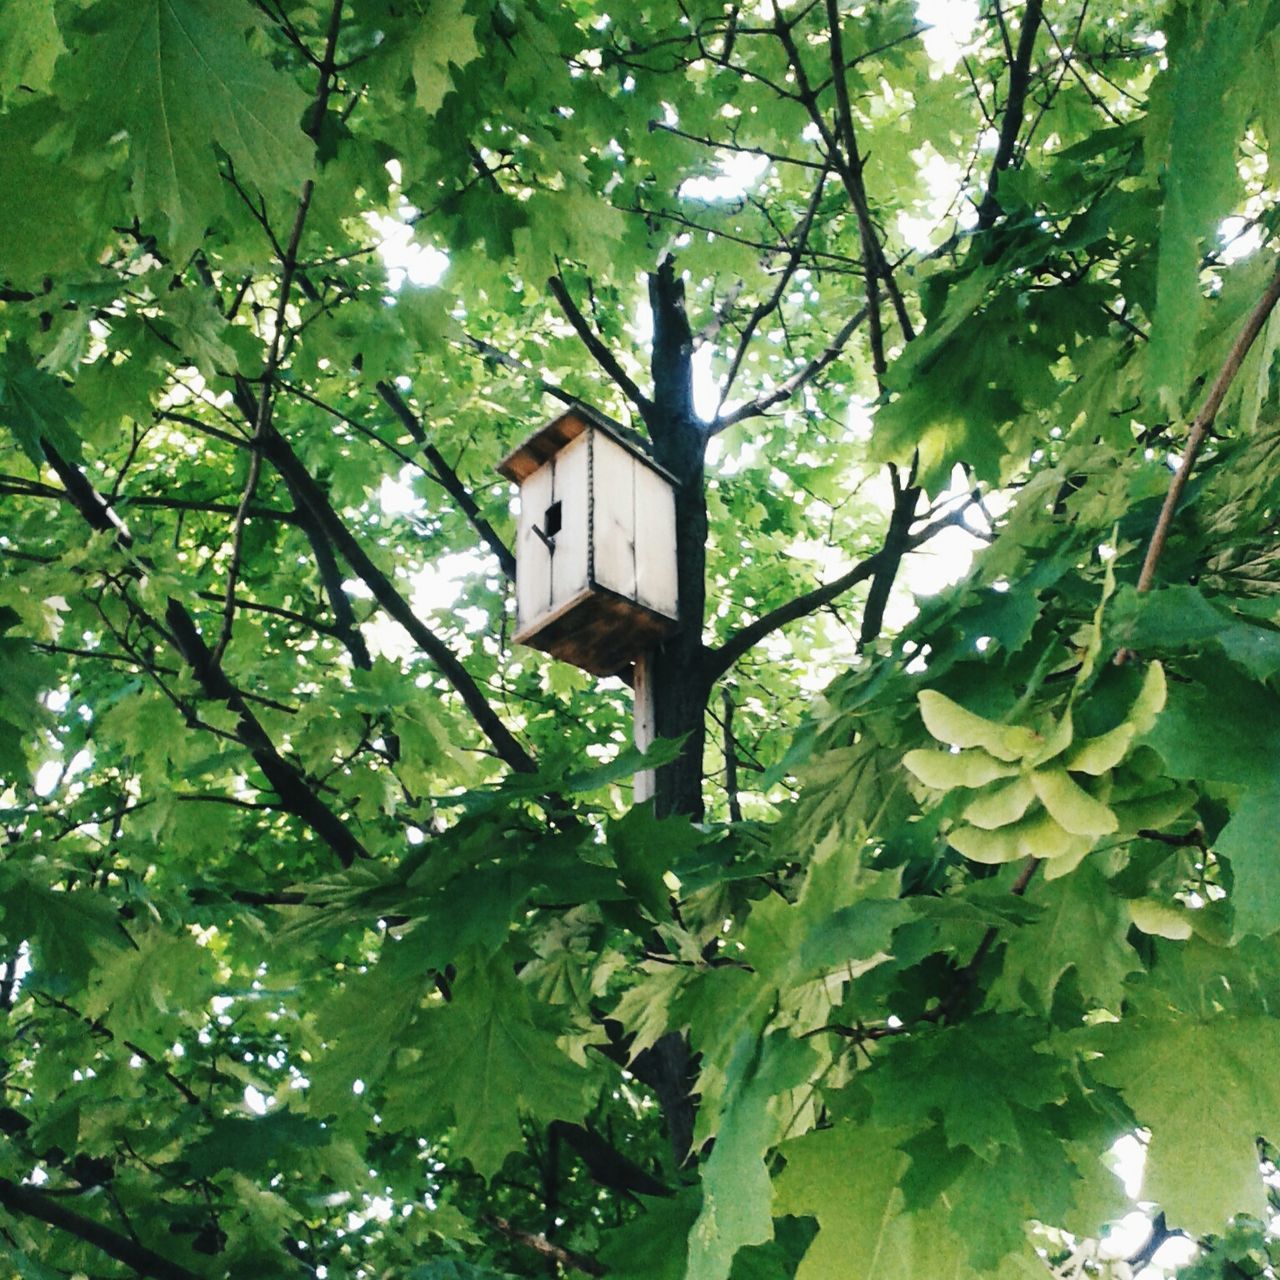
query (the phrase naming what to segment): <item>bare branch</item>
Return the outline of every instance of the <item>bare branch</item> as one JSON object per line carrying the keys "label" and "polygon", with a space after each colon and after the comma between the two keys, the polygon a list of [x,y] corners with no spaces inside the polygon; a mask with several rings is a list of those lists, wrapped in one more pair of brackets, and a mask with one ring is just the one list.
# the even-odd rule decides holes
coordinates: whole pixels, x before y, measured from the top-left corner
{"label": "bare branch", "polygon": [[1027,0],[1023,16],[1017,49],[1009,65],[1009,92],[1004,110],[999,138],[985,194],[978,208],[978,229],[987,231],[994,224],[999,212],[999,204],[996,192],[1000,175],[1011,164],[1024,117],[1026,100],[1030,86],[1030,65],[1043,7],[1042,0]]}
{"label": "bare branch", "polygon": [[62,1204],[45,1193],[0,1177],[0,1204],[11,1212],[34,1218],[90,1244],[109,1257],[129,1267],[139,1276],[162,1280],[202,1280],[197,1274],[169,1260],[122,1234]]}
{"label": "bare branch", "polygon": [[376,390],[417,444],[439,482],[454,500],[497,559],[505,576],[513,582],[515,578],[516,565],[514,555],[490,523],[483,515],[469,490],[435,445],[429,441],[419,419],[394,386],[386,381],[376,383]]}
{"label": "bare branch", "polygon": [[722,675],[752,648],[767,636],[788,623],[810,615],[859,583],[872,577],[883,564],[886,552],[882,550],[865,559],[841,577],[792,599],[730,635],[720,647],[709,652],[707,658],[709,678],[715,679]]}
{"label": "bare branch", "polygon": [[733,730],[735,706],[730,688],[724,687],[722,693],[725,770],[725,783],[730,819],[734,822],[741,822],[743,818],[739,793],[737,743]]}
{"label": "bare branch", "polygon": [[910,527],[914,520],[921,490],[909,483],[903,487],[900,481],[896,467],[890,467],[890,474],[894,495],[894,500],[881,555],[882,559],[874,574],[863,612],[858,644],[860,650],[880,636],[885,610],[892,587],[900,568],[903,557],[911,547]]}
{"label": "bare branch", "polygon": [[775,163],[784,164],[821,171],[829,167],[821,162],[798,157],[793,157],[758,147],[739,144],[733,141],[723,140],[692,134],[662,121],[652,120],[648,123],[650,131],[661,131],[687,140],[711,149],[724,150],[735,153],[753,155],[768,159]]}
{"label": "bare branch", "polygon": [[329,538],[311,522],[306,522],[305,531],[312,548],[322,585],[334,615],[333,634],[340,639],[357,668],[366,671],[373,669],[373,661],[348,596],[343,586],[343,578]]}
{"label": "bare branch", "polygon": [[580,403],[579,399],[563,388],[542,378],[538,371],[493,344],[469,334],[464,336],[466,344],[483,357],[503,367],[519,373],[534,380],[542,392],[567,405],[574,406]]}
{"label": "bare branch", "polygon": [[[232,527],[230,563],[228,569],[221,631],[212,653],[215,664],[219,662],[231,640],[234,628],[236,587],[240,571],[248,510],[256,491],[261,469],[261,442],[270,427],[275,378],[282,357],[287,309],[297,268],[300,243],[315,188],[314,179],[308,178],[303,184],[288,244],[282,258],[278,300],[268,353],[263,371],[253,428],[252,453],[239,507]],[[313,139],[318,137],[332,87],[343,0],[334,0],[331,8],[324,53],[319,65],[319,80],[306,127]]]}
{"label": "bare branch", "polygon": [[560,274],[549,277],[548,287],[570,323],[594,359],[644,416],[652,409],[651,401],[640,391],[638,386],[595,332],[572,298]]}
{"label": "bare branch", "polygon": [[1234,341],[1226,359],[1190,429],[1180,465],[1171,482],[1145,555],[1137,586],[1139,592],[1149,591],[1154,581],[1156,570],[1168,538],[1177,507],[1201,448],[1225,396],[1252,346],[1280,299],[1280,270],[1277,270]]}
{"label": "bare branch", "polygon": [[429,656],[459,695],[502,760],[515,771],[529,773],[536,771],[534,761],[497,716],[481,689],[446,643],[415,615],[407,600],[399,593],[389,577],[376,566],[347,527],[316,480],[308,472],[283,436],[272,428],[263,442],[264,455],[269,459],[340,554],[370,590],[381,607],[401,625],[419,647]]}
{"label": "bare branch", "polygon": [[793,236],[790,251],[775,287],[768,298],[756,307],[748,318],[720,389],[716,414],[718,418],[744,360],[750,343],[759,325],[776,310],[805,252],[816,213],[824,191],[829,169],[824,166],[821,170],[805,212]]}
{"label": "bare branch", "polygon": [[491,1216],[486,1219],[497,1231],[508,1239],[539,1254],[550,1262],[558,1264],[563,1267],[576,1270],[593,1277],[600,1277],[607,1274],[607,1268],[595,1258],[568,1250],[550,1241],[542,1234],[528,1232],[515,1227],[505,1217]]}
{"label": "bare branch", "polygon": [[[126,508],[131,507],[207,513],[221,515],[235,515],[239,507],[231,504],[144,494],[137,495],[123,494],[116,504]],[[66,491],[53,486],[6,475],[0,475],[0,493],[67,501],[71,497]],[[297,518],[294,512],[272,507],[254,505],[249,508],[249,515],[255,518],[278,521],[284,523],[297,523]]]}
{"label": "bare branch", "polygon": [[836,360],[854,332],[867,317],[867,308],[863,307],[841,327],[823,352],[809,361],[790,377],[770,391],[716,418],[710,425],[709,435],[715,435],[738,423],[764,414],[772,407],[788,399]]}

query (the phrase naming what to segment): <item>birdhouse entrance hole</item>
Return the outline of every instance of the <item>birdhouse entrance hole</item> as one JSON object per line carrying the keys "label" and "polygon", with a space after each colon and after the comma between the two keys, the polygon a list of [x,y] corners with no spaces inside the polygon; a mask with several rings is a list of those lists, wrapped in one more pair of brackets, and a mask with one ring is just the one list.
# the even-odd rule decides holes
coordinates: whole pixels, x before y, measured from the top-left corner
{"label": "birdhouse entrance hole", "polygon": [[554,537],[562,529],[562,504],[559,500],[548,507],[546,512],[544,530],[548,537]]}

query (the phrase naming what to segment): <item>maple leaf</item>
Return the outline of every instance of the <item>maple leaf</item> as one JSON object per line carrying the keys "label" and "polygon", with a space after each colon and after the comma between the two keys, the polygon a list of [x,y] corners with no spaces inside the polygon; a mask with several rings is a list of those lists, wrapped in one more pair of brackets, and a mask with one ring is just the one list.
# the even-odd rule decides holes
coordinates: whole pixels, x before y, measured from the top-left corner
{"label": "maple leaf", "polygon": [[[424,1086],[443,1091],[455,1116],[454,1149],[487,1178],[497,1171],[506,1155],[521,1145],[520,1115],[529,1114],[541,1121],[580,1118],[589,1075],[557,1047],[550,1033],[554,1019],[550,1011],[538,1005],[511,971],[510,961],[501,954],[464,972],[450,1004],[423,1019],[421,1062],[411,1075]],[[407,1081],[401,1077],[396,1087],[403,1092]]]}
{"label": "maple leaf", "polygon": [[1243,1212],[1264,1218],[1268,1201],[1259,1168],[1258,1139],[1280,1134],[1280,1084],[1273,1066],[1280,1051],[1280,1020],[1263,1016],[1224,1016],[1202,1020],[1142,1018],[1099,1028],[1094,1039],[1105,1055],[1090,1068],[1102,1079],[1120,1090],[1140,1123],[1151,1130],[1142,1194],[1162,1205],[1170,1223],[1197,1235],[1220,1232],[1232,1215]]}
{"label": "maple leaf", "polygon": [[221,205],[225,185],[214,147],[226,152],[240,177],[272,202],[281,197],[296,198],[311,169],[312,144],[300,128],[307,99],[295,83],[252,50],[244,35],[253,21],[251,10],[229,7],[212,0],[108,0],[87,12],[81,20],[95,37],[82,49],[77,83],[86,89],[85,125],[106,139],[121,129],[128,134],[133,204],[146,223],[162,217],[168,224],[167,242],[180,258],[190,252]]}

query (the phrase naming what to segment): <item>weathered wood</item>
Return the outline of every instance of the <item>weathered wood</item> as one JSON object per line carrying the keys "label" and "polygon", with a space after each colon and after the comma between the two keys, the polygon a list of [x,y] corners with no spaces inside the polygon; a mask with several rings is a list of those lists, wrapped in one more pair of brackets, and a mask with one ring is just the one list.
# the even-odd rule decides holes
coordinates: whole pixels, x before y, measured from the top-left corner
{"label": "weathered wood", "polygon": [[[549,464],[553,472],[552,502],[559,505],[560,531],[548,537],[543,549],[550,557],[552,586],[551,607],[557,609],[578,595],[589,583],[590,547],[590,432],[570,442]],[[546,519],[547,511],[536,513],[540,524]]]}
{"label": "weathered wood", "polygon": [[654,648],[674,630],[674,621],[600,587],[586,588],[576,597],[516,633],[515,641],[543,651],[597,675],[613,675],[623,671],[641,654]]}
{"label": "weathered wood", "polygon": [[602,425],[587,411],[563,414],[524,444],[499,469],[520,483],[521,504],[517,541],[517,640],[598,675],[619,673],[679,628],[679,596],[676,557],[676,503],[669,474],[616,424]]}
{"label": "weathered wood", "polygon": [[629,451],[648,460],[648,464],[664,474],[669,481],[676,483],[676,477],[651,458],[643,436],[583,402],[578,402],[575,406],[557,417],[534,433],[496,466],[500,474],[518,484],[586,430],[593,428],[608,435]]}
{"label": "weathered wood", "polygon": [[677,567],[675,496],[672,487],[655,472],[638,465],[635,469],[635,598],[643,605],[667,616],[679,617],[679,595]]}
{"label": "weathered wood", "polygon": [[637,472],[643,468],[633,454],[600,432],[592,438],[592,490],[593,494],[592,577],[597,583],[627,598],[637,599],[636,494]]}
{"label": "weathered wood", "polygon": [[[654,743],[656,735],[656,722],[651,655],[643,654],[636,660],[633,671],[633,738],[636,749],[646,753]],[[656,770],[646,769],[636,773],[633,782],[633,801],[639,803],[653,799],[656,793]]]}

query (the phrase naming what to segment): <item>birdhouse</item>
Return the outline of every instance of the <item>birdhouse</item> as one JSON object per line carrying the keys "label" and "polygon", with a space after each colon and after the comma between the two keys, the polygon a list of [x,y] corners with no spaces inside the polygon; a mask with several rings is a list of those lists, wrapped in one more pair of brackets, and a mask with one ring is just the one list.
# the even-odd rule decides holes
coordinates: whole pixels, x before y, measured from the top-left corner
{"label": "birdhouse", "polygon": [[537,648],[600,676],[617,673],[676,630],[678,611],[674,477],[650,458],[640,436],[580,403],[533,434],[499,465],[498,471],[519,486],[520,508],[516,546],[517,642]]}

